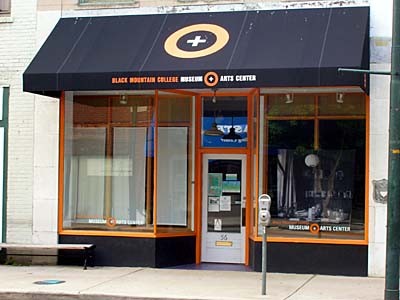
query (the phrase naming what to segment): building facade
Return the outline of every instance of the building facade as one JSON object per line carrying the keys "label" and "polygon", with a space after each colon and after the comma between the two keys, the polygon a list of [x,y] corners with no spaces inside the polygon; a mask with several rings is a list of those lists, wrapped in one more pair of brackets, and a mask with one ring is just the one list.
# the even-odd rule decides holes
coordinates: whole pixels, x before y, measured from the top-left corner
{"label": "building facade", "polygon": [[[387,177],[387,158],[389,78],[337,73],[337,67],[388,69],[390,65],[390,3],[378,4],[373,1],[315,2],[269,2],[218,1],[214,4],[190,1],[171,1],[160,6],[154,1],[123,1],[111,4],[97,1],[64,1],[60,3],[37,1],[36,44],[31,54],[40,50],[24,74],[24,88],[26,97],[32,97],[34,122],[32,126],[33,149],[32,198],[24,205],[34,207],[23,220],[31,222],[31,242],[58,243],[88,242],[96,244],[96,264],[162,267],[189,263],[218,262],[247,264],[257,271],[260,267],[262,227],[258,224],[258,195],[266,193],[272,196],[272,223],[268,231],[269,270],[279,272],[305,272],[356,275],[383,275],[386,214],[384,181]],[[11,192],[13,178],[9,176],[7,207],[7,241],[24,241],[22,236],[13,240],[12,206],[17,205]],[[13,103],[10,96],[10,135]]]}
{"label": "building facade", "polygon": [[0,125],[1,129],[0,148],[5,150],[0,159],[1,165],[0,212],[1,240],[28,242],[32,242],[32,206],[34,162],[33,154],[34,144],[34,112],[35,106],[34,95],[23,93],[21,75],[35,53],[36,35],[36,1],[0,1],[0,103],[1,112]]}

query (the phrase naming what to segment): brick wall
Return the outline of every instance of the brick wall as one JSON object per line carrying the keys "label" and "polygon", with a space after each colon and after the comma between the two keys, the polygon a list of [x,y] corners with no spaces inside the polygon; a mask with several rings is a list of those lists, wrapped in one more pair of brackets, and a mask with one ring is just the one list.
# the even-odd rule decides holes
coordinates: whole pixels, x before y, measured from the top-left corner
{"label": "brick wall", "polygon": [[32,58],[35,50],[36,10],[36,0],[11,0],[11,14],[7,16],[0,16],[0,82],[10,86],[9,110],[9,133],[8,156],[8,186],[6,238],[8,242],[30,242],[32,238],[32,206],[33,176],[33,143],[34,137],[33,133],[34,127],[33,116],[34,106],[33,95],[22,92],[22,73]]}

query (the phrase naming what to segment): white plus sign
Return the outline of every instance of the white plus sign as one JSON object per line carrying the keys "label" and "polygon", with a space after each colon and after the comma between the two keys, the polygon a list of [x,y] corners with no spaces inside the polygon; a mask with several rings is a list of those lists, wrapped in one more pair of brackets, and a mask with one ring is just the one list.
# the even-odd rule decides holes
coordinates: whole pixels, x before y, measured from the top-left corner
{"label": "white plus sign", "polygon": [[187,40],[187,41],[188,44],[192,44],[192,47],[196,47],[200,44],[198,43],[206,43],[206,39],[201,39],[201,36],[195,36],[195,38],[191,40]]}

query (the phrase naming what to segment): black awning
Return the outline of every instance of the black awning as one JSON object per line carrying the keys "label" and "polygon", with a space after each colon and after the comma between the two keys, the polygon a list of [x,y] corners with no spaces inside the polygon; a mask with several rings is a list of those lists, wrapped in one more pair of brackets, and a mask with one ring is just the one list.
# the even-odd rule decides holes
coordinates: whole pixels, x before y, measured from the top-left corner
{"label": "black awning", "polygon": [[364,76],[358,73],[337,73],[337,67],[369,69],[369,7],[341,7],[336,8],[200,13],[71,18],[64,18],[60,20],[23,75],[24,79],[24,91],[52,95],[71,90],[126,90],[175,88],[182,89],[216,87],[221,88],[234,87],[355,86],[366,87]]}

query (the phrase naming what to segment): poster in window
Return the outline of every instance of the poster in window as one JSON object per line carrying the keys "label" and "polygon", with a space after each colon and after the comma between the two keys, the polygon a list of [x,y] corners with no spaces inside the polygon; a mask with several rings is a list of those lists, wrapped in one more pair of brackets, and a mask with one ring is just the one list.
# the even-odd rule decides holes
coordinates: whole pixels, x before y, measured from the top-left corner
{"label": "poster in window", "polygon": [[220,210],[220,197],[208,197],[208,212],[219,212]]}
{"label": "poster in window", "polygon": [[222,193],[222,180],[223,176],[222,173],[208,173],[208,196],[220,196]]}
{"label": "poster in window", "polygon": [[222,191],[225,193],[240,193],[240,181],[223,181],[222,186]]}
{"label": "poster in window", "polygon": [[236,181],[238,176],[236,175],[238,174],[228,174],[230,173],[226,174],[225,175],[227,181],[232,181],[230,180]]}
{"label": "poster in window", "polygon": [[231,196],[221,196],[220,198],[219,207],[220,211],[231,211]]}
{"label": "poster in window", "polygon": [[222,219],[214,219],[214,231],[221,231],[222,229]]}

